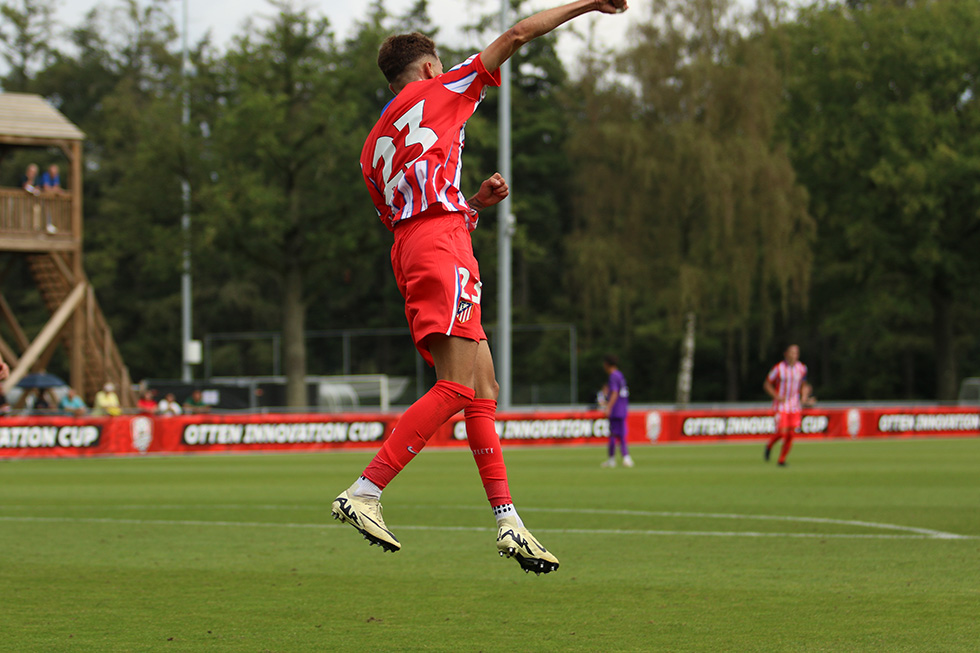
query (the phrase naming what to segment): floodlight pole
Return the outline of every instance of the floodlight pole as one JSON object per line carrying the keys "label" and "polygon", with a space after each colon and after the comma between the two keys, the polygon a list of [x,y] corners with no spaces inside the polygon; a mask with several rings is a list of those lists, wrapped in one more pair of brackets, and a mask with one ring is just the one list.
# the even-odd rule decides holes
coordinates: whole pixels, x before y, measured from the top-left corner
{"label": "floodlight pole", "polygon": [[[192,367],[188,357],[192,334],[191,267],[190,234],[191,216],[190,218],[191,190],[186,171],[181,181],[183,209],[181,224],[183,243],[181,284],[182,334],[181,358],[182,362],[182,381],[189,382],[193,379]],[[190,111],[188,81],[188,0],[182,0],[182,75],[183,92],[182,123],[185,135],[190,122]]]}
{"label": "floodlight pole", "polygon": [[[512,326],[511,303],[512,299],[511,254],[511,242],[516,222],[511,209],[511,200],[508,196],[498,204],[498,325],[496,336],[494,360],[499,387],[498,408],[504,410],[510,409],[512,400],[512,389],[511,336]],[[498,165],[500,173],[508,183],[513,194],[514,182],[511,175],[511,90],[510,86],[511,66],[509,59],[501,65],[501,86],[499,100],[499,142]],[[500,33],[510,28],[508,6],[509,0],[501,0],[500,21]]]}

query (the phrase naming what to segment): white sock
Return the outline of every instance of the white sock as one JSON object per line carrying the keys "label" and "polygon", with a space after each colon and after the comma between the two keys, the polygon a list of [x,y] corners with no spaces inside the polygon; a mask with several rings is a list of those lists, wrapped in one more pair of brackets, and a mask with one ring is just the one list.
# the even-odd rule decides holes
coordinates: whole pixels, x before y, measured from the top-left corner
{"label": "white sock", "polygon": [[357,497],[379,499],[383,490],[371,481],[361,475],[349,489],[352,495]]}
{"label": "white sock", "polygon": [[503,504],[492,508],[495,517],[498,524],[499,525],[504,518],[515,518],[519,526],[523,527],[524,525],[516,510],[515,506],[511,503],[509,504]]}

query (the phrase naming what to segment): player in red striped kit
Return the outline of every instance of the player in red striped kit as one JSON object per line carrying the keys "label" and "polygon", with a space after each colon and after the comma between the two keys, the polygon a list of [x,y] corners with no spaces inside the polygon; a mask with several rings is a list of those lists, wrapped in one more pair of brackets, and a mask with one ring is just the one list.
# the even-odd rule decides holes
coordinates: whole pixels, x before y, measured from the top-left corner
{"label": "player in red striped kit", "polygon": [[525,529],[510,496],[504,462],[495,425],[497,386],[491,354],[481,322],[482,284],[469,233],[477,227],[478,210],[496,204],[510,192],[506,182],[498,173],[485,180],[476,194],[467,199],[459,187],[465,124],[483,99],[486,87],[500,85],[499,67],[524,44],[581,15],[592,12],[617,13],[627,9],[626,0],[579,0],[524,18],[479,53],[445,73],[432,40],[419,33],[390,36],[379,49],[378,63],[395,95],[366,140],[359,163],[380,220],[395,234],[391,257],[396,283],[406,302],[406,315],[417,350],[436,371],[437,383],[403,414],[389,438],[358,480],[333,501],[332,515],[358,529],[372,544],[379,544],[387,551],[398,551],[401,545],[382,520],[380,498],[383,489],[424,446],[435,430],[457,412],[464,410],[467,438],[498,525],[497,548],[501,555],[515,558],[526,572],[547,573],[556,570],[560,562]]}
{"label": "player in red striped kit", "polygon": [[791,343],[784,352],[784,360],[774,366],[768,375],[764,384],[764,390],[772,397],[776,423],[776,433],[767,443],[764,457],[767,462],[770,458],[772,448],[778,440],[783,439],[783,443],[778,461],[779,466],[784,466],[792,444],[793,433],[798,432],[802,421],[802,407],[812,405],[811,393],[812,389],[807,380],[807,368],[799,359],[799,347]]}

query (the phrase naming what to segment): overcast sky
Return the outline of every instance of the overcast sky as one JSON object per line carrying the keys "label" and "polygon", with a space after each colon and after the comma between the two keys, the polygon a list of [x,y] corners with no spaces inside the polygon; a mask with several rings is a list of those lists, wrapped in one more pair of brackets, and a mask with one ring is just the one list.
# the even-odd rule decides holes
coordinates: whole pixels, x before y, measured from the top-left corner
{"label": "overcast sky", "polygon": [[[193,43],[210,30],[216,45],[223,48],[231,36],[240,32],[244,21],[250,17],[260,20],[275,15],[275,9],[265,0],[187,0],[189,36]],[[463,45],[462,26],[474,22],[483,14],[500,12],[501,0],[429,0],[429,14],[440,29],[439,40],[451,45]],[[349,37],[354,21],[366,18],[370,4],[368,0],[296,0],[296,6],[308,8],[312,14],[326,15],[339,38]],[[622,44],[629,24],[637,19],[641,9],[648,10],[649,0],[633,0],[633,6],[628,13],[618,16],[604,16],[596,14],[595,20],[602,38],[609,44]],[[86,13],[96,6],[116,7],[120,5],[119,0],[56,0],[57,19],[63,26],[78,25]],[[560,41],[561,56],[567,60],[578,50],[581,41],[567,34]],[[391,14],[403,13],[413,4],[413,0],[385,0],[385,5]],[[561,4],[563,0],[532,0],[528,6],[535,11]],[[175,19],[180,27],[183,0],[170,0],[169,5]],[[585,27],[581,19],[575,23]],[[150,0],[140,0],[142,5]]]}

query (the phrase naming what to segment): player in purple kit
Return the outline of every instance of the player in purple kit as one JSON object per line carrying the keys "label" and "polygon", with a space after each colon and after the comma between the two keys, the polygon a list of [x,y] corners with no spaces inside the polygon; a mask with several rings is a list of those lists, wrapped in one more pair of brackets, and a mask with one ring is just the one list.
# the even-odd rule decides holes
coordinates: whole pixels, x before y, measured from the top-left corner
{"label": "player in purple kit", "polygon": [[604,358],[603,366],[608,378],[607,384],[608,392],[605,403],[605,410],[609,420],[610,433],[608,444],[608,459],[602,463],[602,467],[615,467],[616,463],[615,453],[617,441],[619,445],[623,464],[626,467],[634,467],[634,462],[628,452],[626,419],[628,411],[629,398],[629,391],[624,374],[619,369],[618,357],[610,354]]}

